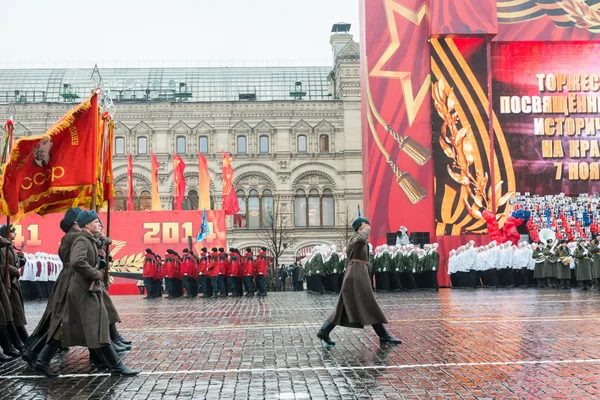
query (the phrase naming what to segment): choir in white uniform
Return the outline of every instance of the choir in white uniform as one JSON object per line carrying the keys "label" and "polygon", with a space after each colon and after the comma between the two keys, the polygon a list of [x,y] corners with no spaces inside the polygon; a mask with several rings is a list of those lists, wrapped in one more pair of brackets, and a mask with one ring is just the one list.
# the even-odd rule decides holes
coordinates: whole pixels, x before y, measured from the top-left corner
{"label": "choir in white uniform", "polygon": [[63,265],[58,255],[39,252],[34,254],[29,253],[25,253],[25,263],[21,262],[20,273],[21,275],[20,280],[23,298],[26,300],[39,300],[48,298],[52,290],[54,283],[63,267]]}

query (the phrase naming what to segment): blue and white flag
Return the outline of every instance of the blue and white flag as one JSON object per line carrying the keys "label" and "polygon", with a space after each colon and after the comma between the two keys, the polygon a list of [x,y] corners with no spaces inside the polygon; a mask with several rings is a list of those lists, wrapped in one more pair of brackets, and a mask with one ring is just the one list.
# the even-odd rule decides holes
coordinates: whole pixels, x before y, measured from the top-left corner
{"label": "blue and white flag", "polygon": [[210,233],[209,225],[207,220],[206,209],[204,209],[203,216],[203,220],[199,231],[197,237],[196,241],[199,242],[203,241]]}

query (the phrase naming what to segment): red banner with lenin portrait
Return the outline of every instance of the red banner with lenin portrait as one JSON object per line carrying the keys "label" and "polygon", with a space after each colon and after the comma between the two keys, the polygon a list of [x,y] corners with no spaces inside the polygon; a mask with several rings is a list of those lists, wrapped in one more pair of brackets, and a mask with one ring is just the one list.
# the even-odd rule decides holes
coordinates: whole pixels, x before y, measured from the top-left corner
{"label": "red banner with lenin portrait", "polygon": [[16,143],[5,166],[0,182],[0,201],[3,213],[19,218],[26,214],[35,213],[42,215],[62,211],[78,205],[89,205],[91,198],[91,186],[96,183],[98,131],[99,123],[97,101],[97,94],[95,94],[67,113],[41,136],[20,138]]}

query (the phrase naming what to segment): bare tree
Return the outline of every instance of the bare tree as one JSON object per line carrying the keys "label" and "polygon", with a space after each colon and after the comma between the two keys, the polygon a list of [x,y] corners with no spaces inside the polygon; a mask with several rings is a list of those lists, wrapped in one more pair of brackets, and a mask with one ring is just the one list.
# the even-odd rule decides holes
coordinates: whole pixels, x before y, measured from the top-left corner
{"label": "bare tree", "polygon": [[286,214],[287,204],[281,201],[280,195],[273,198],[273,206],[263,210],[263,221],[261,221],[262,228],[255,231],[256,236],[263,246],[268,248],[274,256],[274,265],[279,266],[279,259],[286,249],[292,245],[296,240],[293,234],[293,227],[290,218]]}
{"label": "bare tree", "polygon": [[345,247],[353,233],[352,223],[357,213],[352,214],[350,210],[350,205],[346,205],[345,213],[340,216],[339,221],[338,235],[338,239],[341,245],[340,249],[343,249]]}

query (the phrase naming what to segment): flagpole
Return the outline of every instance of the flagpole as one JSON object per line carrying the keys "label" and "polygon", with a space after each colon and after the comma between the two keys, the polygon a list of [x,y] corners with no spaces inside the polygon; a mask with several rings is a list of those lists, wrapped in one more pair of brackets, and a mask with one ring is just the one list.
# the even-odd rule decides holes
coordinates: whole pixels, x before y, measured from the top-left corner
{"label": "flagpole", "polygon": [[[8,263],[8,247],[6,248],[5,261],[5,267],[4,265],[5,271],[5,285],[8,291],[10,292],[10,281]],[[6,223],[7,229],[6,237],[8,240],[8,238],[10,234],[10,217],[8,214]]]}

